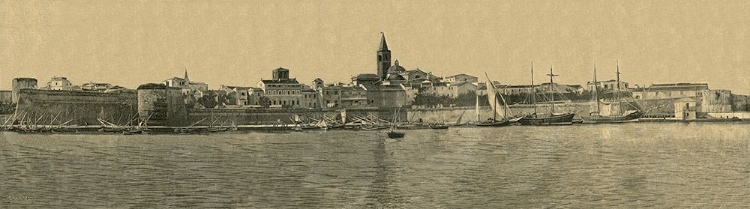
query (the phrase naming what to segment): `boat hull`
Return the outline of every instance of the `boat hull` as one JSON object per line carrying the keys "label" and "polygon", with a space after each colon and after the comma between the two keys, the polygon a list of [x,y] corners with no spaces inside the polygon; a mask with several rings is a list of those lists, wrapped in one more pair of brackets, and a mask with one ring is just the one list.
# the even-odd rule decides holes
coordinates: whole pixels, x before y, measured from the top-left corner
{"label": "boat hull", "polygon": [[595,115],[583,118],[585,124],[586,123],[619,123],[638,122],[639,118],[642,116],[642,112],[636,112],[625,115],[617,116],[603,116]]}
{"label": "boat hull", "polygon": [[487,121],[476,124],[476,126],[485,127],[491,127],[506,126],[510,125],[510,121],[504,120],[506,121]]}
{"label": "boat hull", "polygon": [[390,131],[392,132],[388,132],[388,137],[391,138],[403,138],[405,135],[405,133]]}
{"label": "boat hull", "polygon": [[526,116],[526,117],[520,119],[519,122],[522,125],[533,125],[537,126],[554,125],[571,125],[573,122],[574,113],[564,113],[564,114],[539,117]]}
{"label": "boat hull", "polygon": [[441,124],[433,124],[429,125],[429,128],[432,129],[448,129],[449,127],[449,125]]}

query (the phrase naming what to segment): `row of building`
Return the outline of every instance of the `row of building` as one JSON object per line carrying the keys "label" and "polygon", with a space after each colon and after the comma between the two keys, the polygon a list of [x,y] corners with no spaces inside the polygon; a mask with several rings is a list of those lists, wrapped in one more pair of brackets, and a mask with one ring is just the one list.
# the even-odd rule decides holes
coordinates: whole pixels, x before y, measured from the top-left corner
{"label": "row of building", "polygon": [[[486,95],[487,85],[475,76],[464,74],[441,77],[420,69],[406,70],[397,59],[392,63],[392,56],[384,35],[381,35],[380,45],[376,53],[377,72],[373,73],[364,73],[353,76],[348,83],[326,83],[320,78],[315,79],[309,84],[300,83],[297,79],[290,76],[290,69],[280,68],[272,70],[271,79],[262,79],[253,85],[234,86],[221,85],[216,89],[209,89],[208,84],[191,80],[186,70],[183,77],[175,77],[163,80],[159,84],[175,89],[180,89],[183,95],[185,104],[194,108],[302,108],[309,109],[332,108],[364,108],[397,107],[411,105],[418,94],[434,95],[455,98],[471,93],[478,95]],[[707,84],[701,83],[654,84],[647,87],[631,86],[626,82],[610,80],[587,84],[587,89],[593,89],[596,85],[600,90],[611,91],[618,89],[628,89],[636,100],[670,100],[686,98],[699,99],[704,98],[704,94],[718,95],[722,98],[744,98],[740,96],[734,96],[727,90],[710,90]],[[17,78],[13,80],[13,88],[10,98],[13,103],[17,102],[13,95],[17,95],[19,89],[30,88],[57,91],[86,91],[109,92],[132,91],[115,85],[91,82],[79,85],[75,85],[65,77],[54,77],[44,86],[38,87],[36,79],[30,78]],[[500,83],[494,83],[500,93],[507,95],[521,95],[533,92],[541,93],[583,94],[586,90],[583,86],[574,84],[544,83],[533,85],[504,85]],[[723,107],[711,107],[719,110],[732,109],[732,104],[739,102],[717,99],[703,103],[723,104]],[[4,93],[0,92],[0,98],[4,98]]]}

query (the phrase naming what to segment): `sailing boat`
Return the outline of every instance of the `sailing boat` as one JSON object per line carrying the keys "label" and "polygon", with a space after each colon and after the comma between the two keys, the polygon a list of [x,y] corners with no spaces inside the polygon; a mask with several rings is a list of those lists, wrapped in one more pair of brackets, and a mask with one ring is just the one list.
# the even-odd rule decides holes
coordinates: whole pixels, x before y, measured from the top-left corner
{"label": "sailing boat", "polygon": [[[493,111],[493,117],[485,121],[481,121],[481,122],[475,125],[479,126],[506,126],[510,124],[510,122],[507,118],[507,108],[506,103],[504,99],[501,94],[498,94],[497,89],[489,78],[485,72],[487,79],[487,85],[488,83],[487,90],[488,99]],[[497,107],[498,103],[496,96],[499,95],[503,102],[503,109],[501,110]],[[497,115],[502,115],[503,118],[501,120],[497,120]]]}
{"label": "sailing boat", "polygon": [[533,82],[533,64],[532,62],[531,74],[532,72],[531,87],[531,96],[534,109],[533,113],[525,116],[518,121],[523,125],[571,125],[575,113],[569,112],[555,113],[554,98],[554,87],[553,76],[559,76],[552,73],[552,66],[550,69],[550,73],[546,75],[550,76],[550,101],[551,109],[549,114],[538,114],[536,103],[536,93],[535,88]]}
{"label": "sailing boat", "polygon": [[461,126],[465,124],[462,124],[462,119],[463,115],[467,112],[464,110],[459,116],[456,121],[454,125],[453,123],[453,126]]}
{"label": "sailing boat", "polygon": [[[624,98],[619,98],[622,92],[620,85],[619,61],[618,61],[616,74],[617,80],[616,78],[617,85],[616,90],[613,94],[615,98],[614,101],[604,101],[600,100],[596,75],[596,67],[594,62],[593,97],[593,102],[595,105],[595,109],[593,108],[588,117],[584,117],[583,119],[585,123],[614,123],[637,122],[643,113],[641,109],[630,95],[630,92],[626,90],[628,96]],[[625,103],[629,104],[636,109],[624,111],[623,100],[626,100]]]}
{"label": "sailing boat", "polygon": [[[393,118],[394,118],[389,131],[387,134],[389,138],[403,138],[405,134],[406,133],[400,132],[396,132],[396,123],[398,116],[398,112],[394,110],[395,114]],[[400,110],[399,108],[398,110]]]}

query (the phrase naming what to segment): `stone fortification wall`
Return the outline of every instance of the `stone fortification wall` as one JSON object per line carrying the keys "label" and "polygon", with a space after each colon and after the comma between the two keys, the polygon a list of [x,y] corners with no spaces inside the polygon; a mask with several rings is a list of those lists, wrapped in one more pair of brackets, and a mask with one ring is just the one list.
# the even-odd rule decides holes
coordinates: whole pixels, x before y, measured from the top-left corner
{"label": "stone fortification wall", "polygon": [[733,94],[732,97],[732,110],[736,112],[750,111],[750,96],[744,95],[737,95]]}
{"label": "stone fortification wall", "polygon": [[147,121],[148,125],[157,126],[182,126],[188,124],[187,117],[187,112],[185,102],[186,95],[182,93],[182,89],[179,88],[169,87],[163,84],[145,84],[138,87],[137,92],[138,115],[141,121]]}
{"label": "stone fortification wall", "polygon": [[701,95],[702,95],[700,103],[701,108],[698,112],[707,113],[725,113],[732,112],[732,96],[731,91],[727,90],[704,90]]}
{"label": "stone fortification wall", "polygon": [[14,121],[19,122],[24,121],[32,124],[45,125],[53,125],[68,122],[68,125],[95,125],[100,124],[96,118],[100,118],[116,124],[127,124],[130,118],[134,118],[137,113],[136,92],[130,92],[107,93],[95,92],[65,91],[59,91],[28,89],[19,89],[17,107],[15,112],[8,123]]}
{"label": "stone fortification wall", "polygon": [[[341,120],[342,110],[338,109],[330,109],[326,110],[314,109],[295,109],[265,108],[251,109],[247,108],[239,109],[221,108],[217,109],[209,108],[204,109],[190,109],[187,118],[187,125],[193,124],[202,126],[207,125],[230,125],[233,123],[237,125],[260,125],[283,124],[292,124],[296,114],[299,115],[301,120],[308,118],[320,119],[324,116],[328,118],[333,118],[337,120]],[[348,108],[346,112],[347,121],[351,121],[355,118],[362,117],[378,118],[383,120],[392,121],[395,115],[396,109],[392,108],[368,108],[354,109]],[[407,111],[403,108],[398,115],[399,121],[406,121],[407,115]]]}
{"label": "stone fortification wall", "polygon": [[[462,122],[485,120],[493,117],[493,110],[488,106],[483,106],[479,108],[479,116],[477,116],[477,112],[475,107],[462,107],[440,108],[410,109],[407,116],[409,121],[418,122],[421,118],[423,123],[445,122],[451,124],[456,122],[458,118],[462,115]],[[555,112],[563,112],[568,111],[576,113],[575,119],[581,119],[581,115],[589,115],[590,105],[588,102],[555,104]],[[511,105],[509,108],[509,116],[519,116],[529,114],[534,112],[534,106],[530,105]],[[545,113],[549,112],[551,108],[549,104],[538,104],[536,110],[541,113]]]}

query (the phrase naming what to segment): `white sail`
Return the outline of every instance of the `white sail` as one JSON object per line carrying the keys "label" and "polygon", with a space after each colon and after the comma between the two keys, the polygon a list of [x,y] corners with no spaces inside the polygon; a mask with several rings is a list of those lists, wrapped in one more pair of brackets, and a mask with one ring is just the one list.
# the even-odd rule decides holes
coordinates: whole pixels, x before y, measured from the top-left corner
{"label": "white sail", "polygon": [[504,107],[502,107],[500,103],[497,99],[497,90],[493,83],[488,79],[487,84],[487,91],[489,104],[492,108],[495,113],[497,114],[498,118],[503,118],[505,117],[504,112]]}
{"label": "white sail", "polygon": [[462,113],[458,118],[455,124],[457,125],[461,124],[462,118],[464,114],[466,111],[462,112]]}

